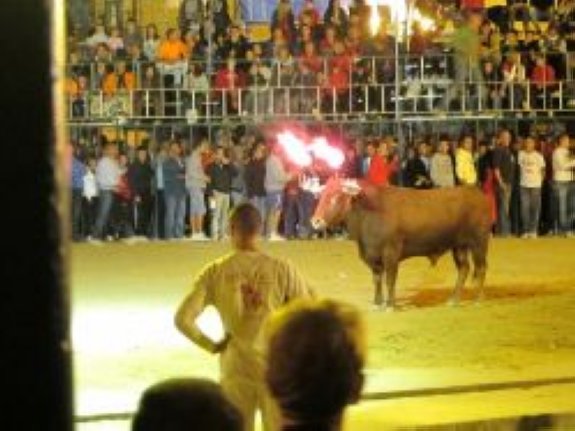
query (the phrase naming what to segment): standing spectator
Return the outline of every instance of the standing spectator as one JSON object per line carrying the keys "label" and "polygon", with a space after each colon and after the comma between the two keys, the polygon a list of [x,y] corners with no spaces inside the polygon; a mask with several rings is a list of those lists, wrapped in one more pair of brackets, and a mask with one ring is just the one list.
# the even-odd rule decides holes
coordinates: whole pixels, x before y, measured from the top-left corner
{"label": "standing spectator", "polygon": [[493,160],[494,174],[496,182],[496,189],[498,212],[497,232],[503,236],[508,236],[511,232],[511,227],[510,210],[512,187],[515,180],[515,160],[510,148],[512,139],[511,134],[508,130],[504,129],[499,132],[496,147],[493,154]]}
{"label": "standing spectator", "polygon": [[473,139],[469,136],[463,136],[460,141],[459,147],[456,152],[455,162],[456,170],[455,168],[457,182],[462,185],[468,185],[475,186],[477,183],[477,173],[474,161],[473,152]]}
{"label": "standing spectator", "polygon": [[324,15],[324,21],[325,25],[333,26],[335,29],[338,36],[343,37],[347,33],[348,17],[346,12],[341,5],[340,0],[330,0],[328,6]]}
{"label": "standing spectator", "polygon": [[269,388],[280,409],[284,425],[281,430],[323,430],[338,431],[342,429],[344,412],[346,407],[359,401],[364,381],[363,370],[366,354],[366,336],[363,321],[358,310],[351,306],[329,300],[319,302],[298,301],[277,312],[268,325],[268,363],[265,376]]}
{"label": "standing spectator", "polygon": [[246,153],[244,147],[240,144],[232,146],[230,150],[231,162],[236,172],[232,180],[231,189],[231,204],[233,208],[240,204],[245,202],[246,198],[245,172],[246,158]]}
{"label": "standing spectator", "polygon": [[206,175],[202,161],[202,155],[208,150],[208,142],[204,137],[193,145],[191,154],[186,160],[186,185],[190,199],[190,227],[192,240],[202,241],[208,239],[203,231],[204,225],[204,219],[206,212],[205,198],[207,186],[211,179]]}
{"label": "standing spectator", "polygon": [[129,161],[126,154],[120,154],[118,163],[119,163],[121,173],[119,179],[116,191],[115,204],[113,210],[114,225],[116,238],[129,239],[134,235],[133,211],[133,191],[131,188],[128,176],[128,171]]}
{"label": "standing spectator", "polygon": [[184,221],[186,210],[185,165],[181,158],[182,149],[179,143],[174,141],[170,143],[168,157],[162,164],[164,188],[165,208],[165,233],[166,239],[181,239],[184,234]]}
{"label": "standing spectator", "polygon": [[523,228],[523,238],[536,238],[538,229],[541,204],[541,189],[544,177],[545,169],[545,161],[542,155],[535,148],[535,139],[531,136],[526,138],[524,145],[524,150],[519,152],[518,161],[520,167],[521,205],[521,209]]}
{"label": "standing spectator", "polygon": [[455,184],[455,174],[454,170],[453,159],[449,151],[449,142],[446,138],[440,140],[435,154],[431,157],[430,172],[430,177],[434,186],[442,188],[447,187],[453,187]]}
{"label": "standing spectator", "polygon": [[282,32],[289,46],[292,46],[296,39],[295,17],[292,10],[292,6],[290,0],[280,0],[277,7],[272,16],[271,26],[271,30],[280,29]]}
{"label": "standing spectator", "polygon": [[95,172],[96,172],[97,161],[94,157],[90,157],[87,162],[87,166],[83,180],[83,199],[82,206],[83,234],[88,240],[92,240],[92,235],[96,219],[98,204],[98,190],[96,176]]}
{"label": "standing spectator", "polygon": [[160,147],[153,162],[154,176],[155,181],[154,186],[155,195],[154,198],[154,238],[166,239],[165,226],[165,206],[164,183],[164,170],[163,166],[168,156],[169,147],[169,143],[163,143]]}
{"label": "standing spectator", "polygon": [[570,154],[570,139],[568,135],[564,134],[559,137],[557,147],[553,154],[552,162],[553,166],[553,172],[554,188],[556,199],[558,206],[558,217],[559,231],[562,235],[569,236],[573,235],[572,228],[573,220],[575,216],[575,181],[574,177],[575,159]]}
{"label": "standing spectator", "polygon": [[366,147],[368,159],[368,167],[366,179],[371,184],[377,186],[388,186],[393,173],[398,170],[398,162],[395,158],[392,162],[388,162],[389,153],[389,149],[386,142],[382,142],[376,147],[374,143],[369,143]]}
{"label": "standing spectator", "polygon": [[283,211],[283,217],[284,227],[283,231],[285,239],[297,239],[299,236],[298,231],[300,230],[297,228],[303,224],[303,215],[301,197],[302,192],[299,179],[297,175],[294,175],[286,185],[285,189]]}
{"label": "standing spectator", "polygon": [[271,151],[266,160],[265,173],[266,207],[266,233],[270,241],[275,241],[284,239],[279,235],[278,230],[283,202],[283,195],[285,187],[290,178],[279,155],[279,146],[274,146]]}
{"label": "standing spectator", "polygon": [[136,160],[128,167],[128,179],[130,187],[133,193],[134,215],[134,224],[136,236],[150,236],[150,223],[152,211],[152,194],[153,170],[149,160],[147,147],[141,146],[137,148]]}
{"label": "standing spectator", "polygon": [[106,143],[103,151],[104,155],[99,161],[96,168],[96,177],[99,193],[99,201],[98,212],[94,228],[93,238],[96,240],[104,239],[110,218],[111,212],[114,206],[115,200],[115,193],[119,184],[121,173],[120,167],[118,163],[118,150],[117,143]]}
{"label": "standing spectator", "polygon": [[419,189],[424,189],[431,188],[432,184],[429,171],[430,162],[428,155],[428,145],[424,142],[418,144],[415,156],[409,160],[408,160],[406,168],[406,178],[408,186]]}
{"label": "standing spectator", "polygon": [[497,218],[497,203],[496,190],[493,166],[493,152],[491,148],[489,148],[486,142],[480,142],[478,146],[477,163],[477,168],[479,183],[480,186],[489,203],[492,225],[495,225]]}
{"label": "standing spectator", "polygon": [[155,61],[160,42],[159,34],[157,28],[155,24],[150,24],[146,27],[145,36],[143,42],[143,50],[144,54],[148,60],[152,62]]}
{"label": "standing spectator", "polygon": [[[296,298],[313,296],[313,293],[299,274],[291,265],[259,252],[258,241],[262,226],[262,219],[257,209],[250,204],[242,204],[234,209],[230,218],[231,239],[234,252],[208,265],[198,276],[193,284],[193,290],[185,299],[177,312],[175,320],[177,328],[194,343],[211,353],[221,354],[220,363],[221,384],[224,392],[242,413],[246,431],[253,431],[255,413],[258,408],[262,413],[264,431],[277,430],[279,426],[276,408],[268,397],[263,376],[265,368],[264,355],[264,324],[270,313]],[[214,342],[201,332],[196,323],[197,318],[208,304],[213,306],[219,311],[227,337],[222,342]]]}
{"label": "standing spectator", "polygon": [[250,158],[246,166],[244,175],[245,179],[247,197],[249,201],[259,212],[262,219],[266,221],[266,191],[265,187],[266,169],[266,147],[262,141],[256,143],[251,152]]}
{"label": "standing spectator", "polygon": [[225,239],[227,236],[227,224],[231,201],[231,191],[232,181],[237,172],[230,159],[225,148],[219,146],[215,152],[215,157],[213,163],[208,167],[207,172],[209,179],[209,193],[212,211],[211,230],[212,239],[216,241]]}
{"label": "standing spectator", "polygon": [[82,198],[84,183],[84,177],[86,173],[86,167],[83,162],[79,159],[78,155],[74,147],[70,144],[72,153],[72,175],[71,179],[72,193],[71,199],[72,207],[71,217],[72,221],[72,237],[73,241],[80,241],[82,237]]}
{"label": "standing spectator", "polygon": [[[466,86],[470,85],[476,90],[475,92],[480,100],[479,106],[485,106],[485,92],[483,76],[481,68],[480,57],[481,46],[480,42],[479,31],[482,21],[481,15],[474,13],[470,13],[466,25],[457,29],[453,34],[451,43],[454,50],[454,67],[455,73],[454,84],[449,87],[442,103],[442,109],[449,110],[452,100],[459,95],[464,95],[467,91]],[[461,107],[462,110],[471,108],[467,102],[466,106]],[[465,96],[463,100],[468,99]]]}

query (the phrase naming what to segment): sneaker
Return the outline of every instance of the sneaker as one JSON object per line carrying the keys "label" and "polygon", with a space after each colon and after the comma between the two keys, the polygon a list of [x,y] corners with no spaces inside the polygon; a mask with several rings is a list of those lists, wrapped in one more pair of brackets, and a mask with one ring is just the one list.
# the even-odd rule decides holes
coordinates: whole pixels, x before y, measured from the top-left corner
{"label": "sneaker", "polygon": [[285,238],[276,233],[275,233],[271,235],[270,234],[269,241],[276,242],[281,241],[285,241]]}
{"label": "sneaker", "polygon": [[191,236],[194,241],[207,241],[210,239],[203,233],[197,233]]}

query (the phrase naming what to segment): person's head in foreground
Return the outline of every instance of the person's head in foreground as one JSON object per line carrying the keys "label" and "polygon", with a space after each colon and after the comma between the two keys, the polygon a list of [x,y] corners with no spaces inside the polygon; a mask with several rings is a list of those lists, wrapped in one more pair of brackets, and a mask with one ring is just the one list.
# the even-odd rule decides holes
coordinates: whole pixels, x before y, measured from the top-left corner
{"label": "person's head in foreground", "polygon": [[147,389],[143,394],[137,411],[132,424],[132,431],[243,431],[243,424],[241,414],[224,396],[219,385],[207,380],[182,378],[167,380],[154,385]]}
{"label": "person's head in foreground", "polygon": [[345,407],[359,400],[364,381],[362,370],[365,359],[365,333],[362,320],[358,310],[351,306],[330,300],[314,301],[293,301],[270,319],[268,331],[268,355],[266,375],[267,385],[281,412],[283,430],[294,430],[335,431],[340,429]]}
{"label": "person's head in foreground", "polygon": [[256,207],[249,203],[244,203],[237,206],[231,213],[229,222],[231,238],[234,248],[241,250],[252,250],[256,248],[256,243],[263,227],[262,217]]}

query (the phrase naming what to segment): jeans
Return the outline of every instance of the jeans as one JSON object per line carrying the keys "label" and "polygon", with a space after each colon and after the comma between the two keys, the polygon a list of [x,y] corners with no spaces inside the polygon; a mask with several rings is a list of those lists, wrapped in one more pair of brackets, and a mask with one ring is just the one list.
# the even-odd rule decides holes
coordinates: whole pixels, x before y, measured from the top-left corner
{"label": "jeans", "polygon": [[214,191],[213,193],[214,205],[213,214],[212,212],[211,229],[212,239],[216,240],[224,238],[227,235],[228,215],[230,208],[230,194]]}
{"label": "jeans", "polygon": [[497,198],[497,211],[498,215],[497,226],[497,233],[503,236],[508,236],[511,232],[510,211],[511,195],[512,189],[510,184],[507,184],[503,186],[497,186],[496,194]]}
{"label": "jeans", "polygon": [[249,202],[257,209],[260,214],[262,222],[262,234],[264,233],[265,229],[265,221],[267,216],[266,209],[266,198],[263,196],[254,196],[250,198],[249,197]]}
{"label": "jeans", "polygon": [[284,236],[287,238],[295,238],[299,237],[298,231],[303,219],[303,208],[301,200],[301,192],[296,194],[286,194],[284,205]]}
{"label": "jeans", "polygon": [[181,238],[184,236],[184,224],[186,212],[186,195],[184,194],[164,193],[165,205],[165,235],[166,239]]}
{"label": "jeans", "polygon": [[72,213],[71,217],[72,219],[72,237],[74,241],[80,240],[82,236],[82,189],[72,189],[72,197],[71,195],[72,203]]}
{"label": "jeans", "polygon": [[558,213],[558,219],[559,231],[564,234],[569,232],[572,228],[573,220],[575,216],[575,182],[554,182],[554,190],[556,198]]}
{"label": "jeans", "polygon": [[99,239],[104,239],[105,230],[108,224],[113,206],[115,197],[114,191],[110,190],[100,190],[98,212],[94,229],[94,238]]}
{"label": "jeans", "polygon": [[246,197],[244,193],[240,191],[236,191],[232,190],[231,195],[231,203],[233,207],[235,207],[245,202],[246,202]]}
{"label": "jeans", "polygon": [[523,228],[523,233],[533,234],[537,234],[541,207],[541,188],[533,188],[521,187],[521,209]]}

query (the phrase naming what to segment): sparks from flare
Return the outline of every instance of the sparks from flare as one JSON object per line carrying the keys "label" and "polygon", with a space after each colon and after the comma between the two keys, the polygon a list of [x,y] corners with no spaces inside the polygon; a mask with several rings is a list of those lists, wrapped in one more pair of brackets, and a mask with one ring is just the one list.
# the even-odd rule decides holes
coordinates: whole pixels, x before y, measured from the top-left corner
{"label": "sparks from flare", "polygon": [[344,152],[339,148],[329,144],[328,140],[324,137],[318,137],[314,138],[308,143],[296,136],[292,132],[286,131],[278,134],[277,139],[278,144],[280,145],[289,161],[301,168],[309,167],[312,163],[314,157],[326,163],[329,168],[336,170],[340,168],[345,160]]}

